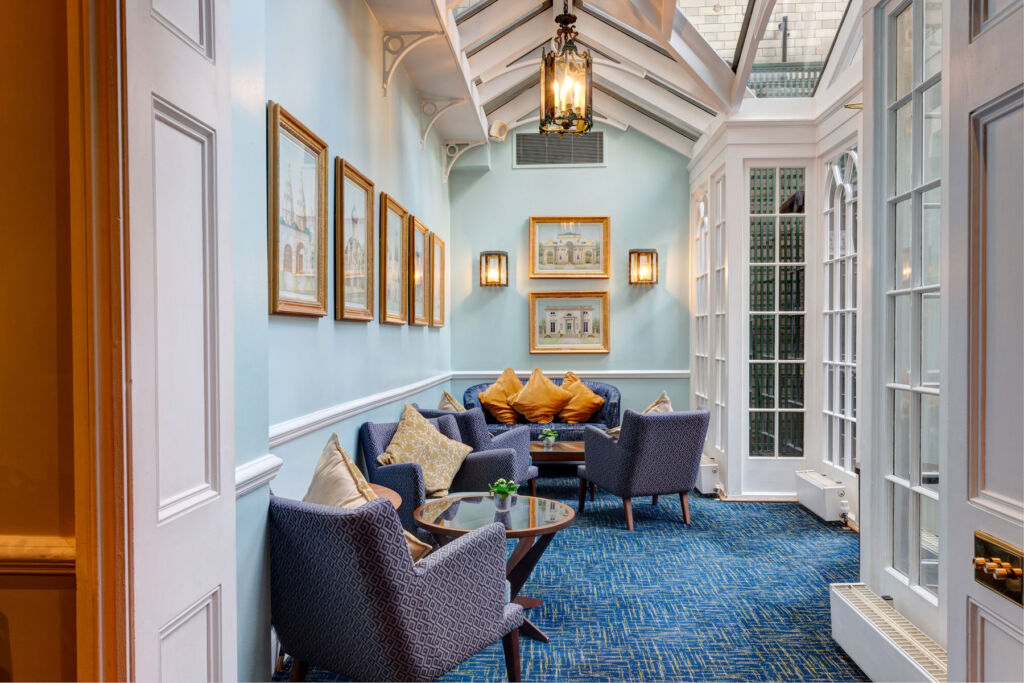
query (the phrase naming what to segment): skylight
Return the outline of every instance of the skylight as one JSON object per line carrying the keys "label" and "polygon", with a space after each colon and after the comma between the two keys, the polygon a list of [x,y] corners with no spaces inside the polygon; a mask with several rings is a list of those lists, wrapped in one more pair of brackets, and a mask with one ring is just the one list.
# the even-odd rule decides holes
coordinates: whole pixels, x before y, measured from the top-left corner
{"label": "skylight", "polygon": [[753,0],[678,0],[677,5],[689,22],[696,28],[727,64],[735,70],[734,60],[738,55],[738,47],[745,33],[749,6]]}
{"label": "skylight", "polygon": [[495,0],[463,0],[451,8],[455,19],[461,19],[465,13],[467,13],[481,5],[492,4]]}

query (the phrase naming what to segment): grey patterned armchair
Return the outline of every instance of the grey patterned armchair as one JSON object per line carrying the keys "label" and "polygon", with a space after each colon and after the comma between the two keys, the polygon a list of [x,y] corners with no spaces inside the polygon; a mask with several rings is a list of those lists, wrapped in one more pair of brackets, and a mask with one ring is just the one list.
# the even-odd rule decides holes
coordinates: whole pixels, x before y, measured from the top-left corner
{"label": "grey patterned armchair", "polygon": [[579,513],[584,512],[586,488],[589,482],[592,500],[595,485],[622,498],[627,529],[634,530],[631,498],[650,495],[655,505],[660,494],[679,493],[685,523],[690,524],[688,493],[695,485],[709,422],[709,412],[705,410],[643,415],[627,409],[623,420],[620,436],[617,441],[600,430],[588,427],[584,436],[586,464],[578,467],[579,485]]}
{"label": "grey patterned armchair", "polygon": [[505,534],[501,524],[492,524],[457,539],[413,565],[398,517],[387,500],[378,498],[354,510],[271,497],[269,520],[271,600],[272,622],[284,650],[292,656],[292,680],[303,680],[310,664],[355,680],[372,681],[433,680],[496,640],[503,639],[509,681],[520,680],[518,630],[523,621],[523,607],[505,600]]}
{"label": "grey patterned armchair", "polygon": [[[422,468],[417,463],[402,463],[383,466],[377,463],[377,457],[385,451],[397,429],[398,423],[367,423],[360,426],[359,437],[369,481],[395,490],[402,497],[402,504],[398,511],[402,526],[427,541],[432,542],[430,535],[418,528],[413,518],[413,511],[426,502]],[[513,448],[493,448],[489,450],[472,452],[467,456],[449,488],[450,492],[471,492],[486,491],[488,484],[500,478],[516,478],[517,454]],[[455,419],[450,414],[428,419],[441,433],[449,438],[462,442],[462,437]]]}

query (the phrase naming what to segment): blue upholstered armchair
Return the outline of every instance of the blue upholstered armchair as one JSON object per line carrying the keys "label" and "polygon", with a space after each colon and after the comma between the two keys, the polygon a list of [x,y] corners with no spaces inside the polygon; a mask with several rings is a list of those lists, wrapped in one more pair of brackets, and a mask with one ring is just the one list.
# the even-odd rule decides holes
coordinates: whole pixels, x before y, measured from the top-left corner
{"label": "blue upholstered armchair", "polygon": [[688,493],[695,485],[709,422],[709,412],[705,410],[643,415],[627,409],[624,417],[620,436],[617,441],[600,430],[588,426],[585,437],[586,464],[577,468],[580,483],[579,496],[579,513],[584,512],[586,487],[589,482],[592,496],[595,485],[622,498],[627,529],[634,530],[631,498],[652,495],[652,504],[657,504],[658,495],[676,493],[680,495],[685,523],[690,524]]}
{"label": "blue upholstered armchair", "polygon": [[[395,490],[402,498],[402,504],[398,512],[403,526],[425,540],[431,537],[416,526],[412,511],[425,503],[425,489],[422,468],[417,463],[402,463],[383,466],[377,463],[377,457],[385,451],[397,429],[398,423],[367,423],[360,426],[359,437],[369,481]],[[516,478],[517,454],[513,448],[494,448],[469,453],[449,488],[450,492],[471,492],[486,491],[488,484],[500,478]],[[457,441],[463,441],[455,418],[449,415],[428,419],[445,436]]]}
{"label": "blue upholstered armchair", "polygon": [[422,681],[435,679],[499,638],[503,639],[509,680],[519,681],[518,629],[523,621],[522,606],[506,602],[505,534],[501,524],[492,524],[457,539],[413,565],[398,517],[386,499],[376,499],[354,510],[271,497],[269,523],[272,623],[285,651],[292,656],[292,680],[304,680],[309,664],[355,680],[376,681]]}
{"label": "blue upholstered armchair", "polygon": [[[523,417],[518,425],[500,424],[480,403],[477,395],[489,387],[490,383],[477,384],[466,389],[463,398],[463,403],[467,409],[480,407],[484,414],[489,432],[496,436],[524,425],[530,429],[531,439],[536,440],[544,429],[550,428],[556,431],[561,441],[583,441],[586,426],[590,425],[601,430],[618,426],[620,414],[620,392],[615,386],[601,382],[583,380],[584,385],[606,400],[604,404],[586,423],[562,423],[558,422],[542,424],[527,422]],[[556,378],[551,380],[557,385],[561,385],[562,379]],[[524,382],[529,378],[521,377]]]}
{"label": "blue upholstered armchair", "polygon": [[[531,464],[530,447],[531,434],[529,429],[524,425],[513,428],[491,437],[482,408],[472,408],[463,412],[445,411],[416,407],[426,418],[437,418],[448,415],[455,419],[459,430],[462,442],[472,447],[476,453],[499,449],[512,449],[516,453],[514,481],[521,484],[529,482],[531,495],[536,495],[536,478],[538,474],[538,468]],[[502,477],[494,477],[491,482]],[[486,487],[478,490],[484,491]]]}

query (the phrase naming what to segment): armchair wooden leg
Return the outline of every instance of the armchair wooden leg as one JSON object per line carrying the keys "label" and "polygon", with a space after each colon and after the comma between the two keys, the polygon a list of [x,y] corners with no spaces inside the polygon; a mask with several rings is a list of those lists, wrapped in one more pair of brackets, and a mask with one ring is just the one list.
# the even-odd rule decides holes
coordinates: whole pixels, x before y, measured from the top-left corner
{"label": "armchair wooden leg", "polygon": [[305,681],[308,673],[309,665],[308,661],[292,658],[292,663],[289,681]]}
{"label": "armchair wooden leg", "polygon": [[586,496],[587,481],[580,477],[579,482],[578,509],[578,513],[582,514],[584,512]]}
{"label": "armchair wooden leg", "polygon": [[529,486],[530,494],[533,498],[537,496],[537,483],[536,478],[532,478],[534,479],[529,480]]}
{"label": "armchair wooden leg", "polygon": [[685,524],[690,524],[691,521],[689,505],[688,496],[687,492],[683,492],[679,493],[682,506],[684,521]]}
{"label": "armchair wooden leg", "polygon": [[652,496],[652,505],[657,505],[659,496],[656,494]]}
{"label": "armchair wooden leg", "polygon": [[631,498],[625,497],[623,499],[623,504],[625,516],[627,530],[632,531],[634,530],[633,514]]}
{"label": "armchair wooden leg", "polygon": [[521,669],[519,639],[519,631],[516,629],[505,635],[502,640],[508,680],[511,682],[517,682],[521,681]]}
{"label": "armchair wooden leg", "polygon": [[596,486],[593,482],[589,483],[590,500],[593,501],[595,500]]}

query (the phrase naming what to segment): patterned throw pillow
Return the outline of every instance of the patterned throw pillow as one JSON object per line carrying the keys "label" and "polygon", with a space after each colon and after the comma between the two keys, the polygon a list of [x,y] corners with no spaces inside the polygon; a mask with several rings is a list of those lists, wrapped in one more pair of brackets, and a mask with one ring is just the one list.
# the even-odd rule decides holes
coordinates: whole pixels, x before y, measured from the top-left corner
{"label": "patterned throw pillow", "polygon": [[438,410],[460,412],[466,412],[466,408],[453,396],[448,391],[444,391],[438,405]]}
{"label": "patterned throw pillow", "polygon": [[556,385],[549,379],[545,377],[540,369],[536,367],[524,388],[514,396],[509,399],[509,404],[531,422],[538,423],[548,423],[552,422],[556,414],[564,408],[572,398],[572,394]]}
{"label": "patterned throw pillow", "polygon": [[432,424],[418,412],[412,404],[405,403],[400,421],[395,433],[385,452],[378,456],[377,461],[380,465],[414,462],[420,465],[423,471],[426,496],[441,497],[447,496],[450,485],[466,456],[472,451],[472,447],[446,437]]}
{"label": "patterned throw pillow", "polygon": [[[652,414],[673,412],[671,401],[664,390],[659,397],[640,413],[643,414]],[[606,429],[606,433],[613,438],[617,439],[620,435],[621,427],[615,427]]]}
{"label": "patterned throw pillow", "polygon": [[[332,433],[315,468],[314,475],[303,501],[311,503],[351,509],[357,508],[378,497],[366,481],[361,472],[349,456],[340,445],[337,434]],[[403,530],[413,561],[417,561],[431,551],[432,547],[423,542],[407,531]]]}
{"label": "patterned throw pillow", "polygon": [[478,398],[483,406],[500,422],[506,424],[515,424],[518,420],[519,414],[509,404],[509,399],[523,389],[522,383],[511,368],[506,368],[496,382],[488,387],[485,391],[478,394]]}
{"label": "patterned throw pillow", "polygon": [[571,399],[562,409],[557,416],[560,421],[568,423],[580,423],[585,422],[598,410],[604,405],[605,399],[594,392],[585,385],[573,372],[569,371],[565,375],[561,387],[572,395]]}

